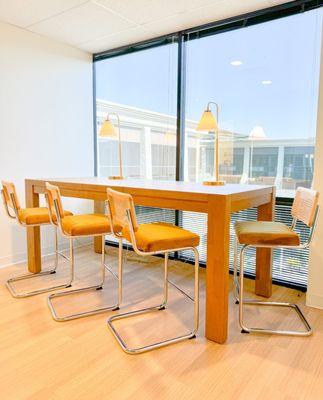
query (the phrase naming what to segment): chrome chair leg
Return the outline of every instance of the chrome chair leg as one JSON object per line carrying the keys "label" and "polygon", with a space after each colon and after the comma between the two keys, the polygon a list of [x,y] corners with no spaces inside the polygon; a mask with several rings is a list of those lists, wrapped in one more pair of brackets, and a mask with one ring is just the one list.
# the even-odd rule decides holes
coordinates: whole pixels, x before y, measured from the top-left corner
{"label": "chrome chair leg", "polygon": [[164,257],[164,298],[160,308],[160,310],[165,309],[168,299],[168,282],[169,284],[168,277],[169,258],[169,253],[167,252]]}
{"label": "chrome chair leg", "polygon": [[[110,306],[102,307],[83,312],[70,314],[65,316],[58,316],[52,301],[54,298],[63,297],[89,291],[95,290],[99,290],[103,289],[103,285],[105,280],[105,272],[107,268],[114,278],[118,279],[114,273],[105,265],[105,236],[102,236],[102,242],[101,265],[101,274],[102,278],[100,283],[96,285],[62,292],[56,293],[49,295],[47,300],[52,316],[55,321],[62,322],[89,316],[105,312],[111,310],[115,310],[119,309],[119,301],[114,305]],[[74,264],[74,256],[73,237],[70,240],[70,287],[74,279],[75,271]]]}
{"label": "chrome chair leg", "polygon": [[58,250],[58,243],[57,230],[55,227],[55,259],[54,268],[50,270],[40,272],[35,274],[31,273],[11,278],[6,281],[6,286],[9,291],[14,298],[25,298],[55,290],[64,288],[68,287],[71,283],[66,283],[62,284],[35,290],[27,292],[17,293],[12,284],[19,281],[31,279],[36,278],[43,276],[55,274],[58,266],[58,259],[60,255],[63,258],[68,261],[69,260],[63,253]]}
{"label": "chrome chair leg", "polygon": [[[305,336],[310,336],[312,333],[312,329],[299,307],[295,304],[291,303],[279,302],[268,301],[248,300],[244,300],[243,295],[244,261],[245,255],[245,251],[248,246],[244,245],[241,250],[240,255],[240,264],[239,287],[239,323],[243,333],[254,333],[275,334],[282,335]],[[287,330],[279,330],[263,328],[257,328],[247,327],[244,322],[244,305],[267,306],[271,306],[286,307],[294,309],[299,317],[305,328],[305,331]]]}
{"label": "chrome chair leg", "polygon": [[235,301],[236,304],[240,303],[239,302],[239,289],[238,270],[238,241],[236,237],[235,236],[234,243],[234,250],[233,269],[233,294]]}
{"label": "chrome chair leg", "polygon": [[118,301],[119,305],[121,304],[122,300],[122,294],[123,274],[123,243],[122,238],[119,239],[118,256]]}
{"label": "chrome chair leg", "polygon": [[[189,332],[179,336],[162,341],[155,342],[149,345],[133,348],[128,347],[114,326],[112,322],[119,320],[143,314],[155,311],[164,310],[168,299],[168,283],[170,283],[168,279],[168,253],[165,253],[164,270],[164,279],[163,300],[161,304],[156,306],[146,308],[128,312],[112,316],[107,321],[107,325],[115,338],[123,350],[124,351],[129,354],[138,354],[162,347],[189,339],[195,338],[198,330],[199,322],[199,254],[197,248],[192,248],[195,257],[194,276],[194,328]],[[185,294],[188,298],[193,299],[185,293],[181,288],[180,292]],[[179,288],[175,285],[176,288]]]}

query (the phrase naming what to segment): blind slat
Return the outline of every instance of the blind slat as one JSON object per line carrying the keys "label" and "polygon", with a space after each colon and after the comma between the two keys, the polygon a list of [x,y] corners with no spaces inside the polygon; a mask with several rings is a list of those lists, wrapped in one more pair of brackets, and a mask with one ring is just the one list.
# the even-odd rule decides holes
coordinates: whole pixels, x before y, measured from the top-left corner
{"label": "blind slat", "polygon": [[[278,249],[273,251],[273,279],[279,281],[284,282],[288,284],[306,287],[307,283],[309,250],[307,249],[298,250],[288,249]],[[180,212],[180,226],[199,235],[201,239],[199,247],[200,259],[201,263],[206,263],[207,235],[207,215],[202,213],[190,212]],[[136,206],[136,210],[139,223],[146,223],[158,221],[175,224],[175,210]],[[234,231],[233,226],[236,221],[242,221],[257,220],[257,210],[254,208],[231,214],[230,228],[230,268],[232,271],[233,265],[233,249]],[[276,205],[275,212],[275,221],[282,222],[290,226],[292,222],[291,209],[291,205]],[[245,270],[247,274],[255,275],[255,249],[251,248],[246,252],[245,263],[246,261]],[[302,223],[298,223],[296,229],[300,235],[302,241],[306,241],[309,234],[309,228]],[[179,255],[180,259],[188,261],[193,261],[193,254],[189,251],[182,251]]]}

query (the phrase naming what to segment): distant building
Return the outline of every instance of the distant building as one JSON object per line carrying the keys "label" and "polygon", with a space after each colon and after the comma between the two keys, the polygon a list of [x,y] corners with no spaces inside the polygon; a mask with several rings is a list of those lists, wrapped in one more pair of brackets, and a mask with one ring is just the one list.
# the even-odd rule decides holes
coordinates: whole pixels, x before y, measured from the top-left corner
{"label": "distant building", "polygon": [[[222,178],[228,182],[235,183],[276,184],[279,195],[290,197],[298,185],[310,187],[312,182],[314,157],[314,138],[288,139],[250,138],[249,134],[243,135],[226,131],[221,131],[220,171]],[[97,117],[98,131],[108,112],[115,112],[120,116],[123,147],[123,154],[124,172],[126,176],[153,179],[171,180],[175,179],[176,164],[176,116],[169,115],[101,100],[97,100]],[[212,134],[195,131],[197,121],[187,119],[185,129],[184,180],[201,181],[213,174],[214,156],[214,144]],[[118,166],[117,141],[109,138],[99,138],[99,157],[98,162],[100,175],[105,176],[116,174]]]}

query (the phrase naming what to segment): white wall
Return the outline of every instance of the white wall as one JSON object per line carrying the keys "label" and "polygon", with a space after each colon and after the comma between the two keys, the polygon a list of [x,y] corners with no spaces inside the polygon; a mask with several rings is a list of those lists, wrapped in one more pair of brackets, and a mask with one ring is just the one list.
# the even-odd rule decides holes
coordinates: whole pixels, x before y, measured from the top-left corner
{"label": "white wall", "polygon": [[[68,46],[6,24],[0,23],[0,179],[11,180],[16,182],[21,201],[24,204],[24,179],[38,177],[59,177],[92,176],[93,170],[92,84],[92,68],[91,55]],[[24,260],[26,256],[25,230],[7,218],[1,206],[0,215],[0,266]],[[64,206],[76,212],[87,210],[91,207],[91,203],[77,200],[64,199]],[[48,252],[52,243],[52,229],[45,227],[42,244],[44,252]]]}

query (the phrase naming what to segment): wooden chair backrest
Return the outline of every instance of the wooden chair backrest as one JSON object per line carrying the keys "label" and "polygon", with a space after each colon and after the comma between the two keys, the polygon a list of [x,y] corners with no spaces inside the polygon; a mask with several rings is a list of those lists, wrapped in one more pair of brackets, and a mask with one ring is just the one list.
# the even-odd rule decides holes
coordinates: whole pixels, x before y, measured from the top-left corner
{"label": "wooden chair backrest", "polygon": [[135,232],[138,228],[138,224],[137,222],[135,209],[133,200],[131,195],[124,193],[119,192],[108,188],[107,190],[107,194],[110,206],[111,214],[111,219],[114,226],[128,227],[129,223],[127,217],[126,210],[129,210],[132,223]]}
{"label": "wooden chair backrest", "polygon": [[[60,219],[64,218],[64,211],[61,199],[60,192],[59,188],[46,182],[46,191],[49,210],[50,215],[52,221],[57,221]],[[58,216],[57,214],[55,206],[55,202],[56,202],[57,206]]]}
{"label": "wooden chair backrest", "polygon": [[298,220],[302,221],[304,223],[309,227],[312,227],[314,220],[319,198],[319,192],[314,190],[301,187],[296,189],[296,193],[291,212],[292,216]]}
{"label": "wooden chair backrest", "polygon": [[4,200],[8,208],[10,208],[13,210],[17,209],[18,210],[21,208],[14,184],[10,182],[2,181],[1,182],[3,190],[3,194]]}

